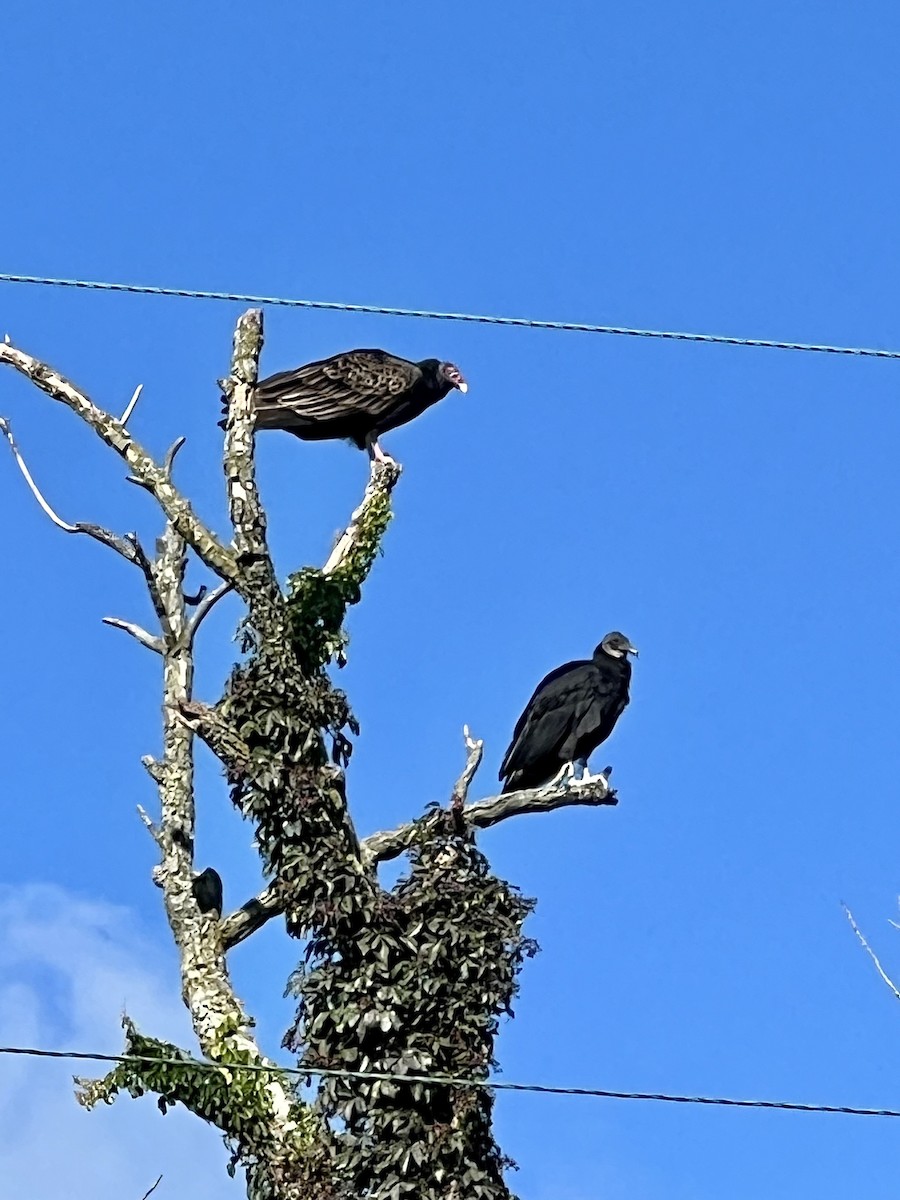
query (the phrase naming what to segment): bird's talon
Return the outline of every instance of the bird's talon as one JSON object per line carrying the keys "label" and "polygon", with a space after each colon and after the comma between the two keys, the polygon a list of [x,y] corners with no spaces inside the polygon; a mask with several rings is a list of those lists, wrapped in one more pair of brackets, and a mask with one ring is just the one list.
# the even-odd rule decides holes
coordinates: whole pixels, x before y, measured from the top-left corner
{"label": "bird's talon", "polygon": [[545,792],[564,790],[571,786],[575,769],[575,764],[570,762],[564,764],[558,773],[549,781],[544,786],[541,790]]}
{"label": "bird's talon", "polygon": [[574,781],[573,785],[581,788],[585,788],[598,783],[601,783],[608,788],[609,787],[608,778],[602,771],[592,775],[589,771],[585,770],[580,779]]}

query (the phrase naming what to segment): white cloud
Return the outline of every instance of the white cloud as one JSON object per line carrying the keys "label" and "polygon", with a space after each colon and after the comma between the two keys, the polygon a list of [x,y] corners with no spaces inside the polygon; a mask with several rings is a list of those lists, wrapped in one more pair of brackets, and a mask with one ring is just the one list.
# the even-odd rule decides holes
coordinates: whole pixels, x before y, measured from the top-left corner
{"label": "white cloud", "polygon": [[[118,1022],[124,1008],[144,1032],[192,1045],[187,1018],[180,1002],[174,966],[140,933],[138,919],[126,909],[88,900],[51,885],[30,885],[19,888],[0,887],[0,1044],[116,1052],[123,1044]],[[153,1200],[191,1196],[192,1200],[216,1200],[243,1195],[241,1182],[231,1182],[224,1171],[226,1156],[218,1133],[182,1110],[161,1116],[152,1097],[136,1101],[127,1096],[87,1114],[74,1100],[72,1074],[102,1075],[103,1065],[1,1056],[0,1061],[0,1172],[5,1196],[47,1200],[139,1200],[161,1172],[164,1177]]]}

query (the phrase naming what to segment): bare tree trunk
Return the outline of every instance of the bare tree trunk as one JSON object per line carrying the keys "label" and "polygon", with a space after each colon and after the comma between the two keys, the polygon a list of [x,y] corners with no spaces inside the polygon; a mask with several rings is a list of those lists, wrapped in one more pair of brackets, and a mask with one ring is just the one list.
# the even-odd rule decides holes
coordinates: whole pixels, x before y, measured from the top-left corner
{"label": "bare tree trunk", "polygon": [[[78,1080],[80,1103],[111,1102],[118,1092],[157,1094],[161,1108],[179,1103],[221,1130],[232,1151],[231,1168],[244,1167],[250,1200],[306,1200],[311,1197],[459,1197],[506,1200],[505,1159],[492,1138],[489,1075],[499,1018],[510,1008],[522,959],[535,951],[521,927],[533,904],[493,875],[475,844],[475,832],[516,816],[572,805],[613,806],[617,799],[602,776],[582,787],[527,791],[467,802],[483,747],[466,733],[466,764],[446,807],[360,842],[348,808],[344,772],[356,727],[346,696],[331,682],[325,668],[344,659],[346,609],[358,602],[391,517],[391,494],[401,475],[396,463],[374,463],[366,492],[322,570],[304,567],[280,587],[268,550],[266,517],[255,482],[252,400],[263,336],[261,311],[249,310],[237,322],[229,377],[221,382],[227,403],[223,466],[231,525],[229,545],[207,527],[172,480],[179,439],[160,464],[135,441],[127,426],[139,389],[120,420],[51,368],[6,342],[0,346],[0,359],[78,415],[127,465],[132,480],[156,498],[166,523],[151,558],[135,535],[63,520],[39,491],[3,417],[0,424],[33,495],[58,529],[99,540],[140,570],[160,628],[154,633],[117,616],[104,619],[162,658],[162,756],[142,760],[159,790],[159,817],[138,811],[161,853],[154,872],[180,958],[182,992],[202,1057],[140,1033],[125,1019],[127,1059],[101,1080]],[[195,826],[194,741],[198,735],[222,762],[234,803],[253,828],[269,885],[230,915],[201,911],[193,891]],[[291,980],[300,1008],[284,1042],[319,1081],[316,1103],[302,1101],[292,1078],[262,1053],[228,973],[226,955],[268,921],[283,915],[288,934],[307,941],[306,957]],[[214,604],[231,591],[243,602],[244,659],[235,667],[224,696],[211,705],[192,695],[197,632]],[[192,554],[218,578],[217,586],[191,601],[184,594],[185,569]],[[410,872],[390,891],[378,885],[377,864],[408,853]],[[463,1078],[467,1084],[405,1080],[410,1075]]]}

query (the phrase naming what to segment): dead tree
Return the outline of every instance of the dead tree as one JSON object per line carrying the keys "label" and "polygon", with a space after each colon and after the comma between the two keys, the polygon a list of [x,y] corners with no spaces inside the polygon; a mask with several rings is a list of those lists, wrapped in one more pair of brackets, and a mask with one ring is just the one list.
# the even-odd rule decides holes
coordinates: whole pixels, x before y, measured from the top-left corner
{"label": "dead tree", "polygon": [[[142,761],[159,789],[159,816],[138,813],[161,853],[154,874],[180,956],[182,996],[191,1016],[199,1054],[144,1035],[126,1018],[125,1060],[101,1080],[78,1080],[78,1100],[88,1108],[126,1092],[157,1095],[160,1109],[179,1103],[220,1130],[231,1152],[230,1170],[244,1169],[250,1200],[302,1200],[331,1197],[507,1199],[506,1160],[491,1136],[491,1090],[477,1085],[490,1075],[499,1018],[510,1010],[520,964],[535,948],[521,930],[533,903],[494,875],[476,845],[476,832],[519,814],[617,802],[603,777],[583,787],[515,793],[468,803],[469,787],[481,760],[482,744],[466,735],[466,764],[448,802],[396,829],[359,840],[348,808],[344,773],[357,729],[347,698],[330,680],[327,667],[345,661],[344,617],[359,598],[391,517],[391,495],[401,473],[395,463],[374,464],[364,497],[322,569],[304,567],[280,586],[267,546],[267,522],[255,480],[252,394],[262,342],[262,313],[251,309],[237,322],[229,377],[220,382],[227,401],[223,462],[231,528],[227,542],[204,523],[172,476],[180,438],[159,462],[137,442],[127,427],[140,388],[121,419],[105,411],[53,368],[8,343],[0,345],[0,360],[28,378],[49,398],[68,407],[127,464],[130,480],[153,495],[166,524],[151,556],[134,533],[119,534],[88,522],[68,523],[55,513],[29,472],[5,419],[0,424],[35,498],[56,527],[101,541],[138,570],[146,583],[159,626],[153,632],[121,618],[105,618],[162,659],[162,754]],[[231,914],[201,912],[193,893],[195,824],[194,747],[198,736],[221,761],[234,806],[252,825],[269,885]],[[229,979],[227,958],[237,945],[274,917],[304,946],[302,960],[291,980],[299,1011],[283,1042],[317,1086],[314,1101],[303,1100],[296,1082],[258,1047],[249,1018]],[[231,591],[243,602],[242,655],[218,701],[204,704],[192,694],[197,631],[216,602]],[[217,579],[201,597],[186,597],[183,580],[192,555]],[[377,864],[407,853],[409,872],[390,890],[378,884]]]}

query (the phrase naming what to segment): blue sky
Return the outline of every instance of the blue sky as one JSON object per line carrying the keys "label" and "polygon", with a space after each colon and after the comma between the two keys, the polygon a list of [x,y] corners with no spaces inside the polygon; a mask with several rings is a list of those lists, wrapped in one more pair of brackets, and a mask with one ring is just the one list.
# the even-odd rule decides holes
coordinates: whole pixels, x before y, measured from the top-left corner
{"label": "blue sky", "polygon": [[[900,1105],[897,1005],[852,939],[841,898],[900,974],[896,913],[900,570],[895,556],[900,363],[324,313],[267,313],[267,372],[359,344],[458,361],[471,386],[384,443],[406,466],[384,555],[352,620],[351,662],[343,677],[364,728],[349,779],[361,831],[394,825],[447,793],[460,764],[463,721],[488,743],[477,793],[488,794],[514,720],[541,674],[620,627],[640,646],[631,707],[594,765],[614,762],[619,808],[525,819],[482,838],[498,870],[541,902],[530,928],[544,952],[525,969],[517,1019],[504,1029],[499,1052],[508,1079],[887,1106]],[[120,6],[7,5],[2,95],[5,135],[1,270],[896,348],[898,12],[894,4],[562,4],[420,3],[238,6]],[[179,991],[158,894],[148,879],[155,851],[133,814],[154,797],[137,759],[158,744],[157,663],[98,619],[147,616],[136,578],[103,549],[50,528],[9,461],[0,463],[5,563],[5,836],[0,844],[0,878],[23,897],[8,926],[0,1032],[59,1044],[89,1037],[115,1048],[121,1003],[151,1032],[166,1032]],[[891,1121],[516,1096],[498,1102],[499,1137],[522,1168],[513,1185],[528,1200],[893,1196],[900,1152]],[[144,382],[134,429],[156,451],[186,434],[179,478],[211,520],[222,521],[215,379],[224,372],[237,305],[0,286],[0,326],[116,410]],[[6,373],[0,403],[45,491],[63,516],[155,533],[155,513],[73,419]],[[343,445],[305,446],[275,434],[260,439],[260,469],[280,569],[322,560],[362,489],[366,460]],[[259,882],[249,840],[206,759],[200,773],[200,858],[223,871],[228,902],[240,903]],[[297,952],[273,927],[233,954],[233,974],[273,1051],[290,1016],[280,991]],[[62,1136],[95,1163],[114,1152],[109,1113],[69,1116],[66,1074],[37,1063],[16,1079],[22,1098],[49,1087]],[[150,1103],[117,1136],[158,1145],[173,1196],[193,1181],[194,1144],[217,1160],[207,1130],[166,1125]],[[236,607],[222,606],[205,630],[200,692],[211,697],[230,664]],[[72,1183],[64,1160],[44,1194],[119,1198],[125,1177],[111,1158],[107,1177]],[[87,1016],[66,1013],[73,980],[106,980]],[[29,1143],[24,1117],[4,1129],[19,1154]],[[101,956],[111,942],[119,953],[112,987]],[[148,1187],[157,1172],[151,1157],[130,1185]],[[62,939],[79,950],[77,964],[50,950]],[[46,912],[68,907],[65,937]]]}

